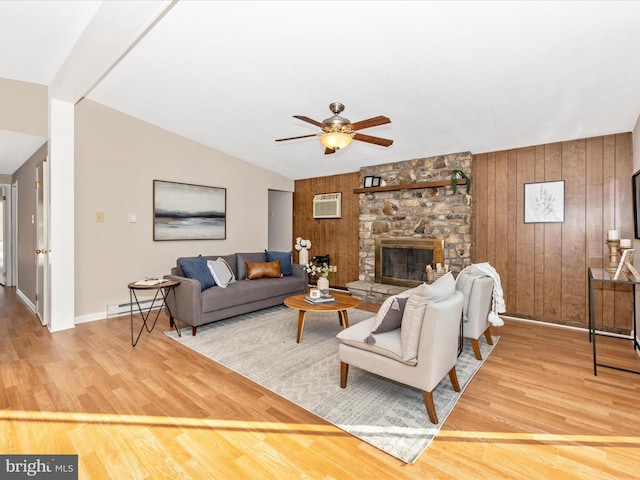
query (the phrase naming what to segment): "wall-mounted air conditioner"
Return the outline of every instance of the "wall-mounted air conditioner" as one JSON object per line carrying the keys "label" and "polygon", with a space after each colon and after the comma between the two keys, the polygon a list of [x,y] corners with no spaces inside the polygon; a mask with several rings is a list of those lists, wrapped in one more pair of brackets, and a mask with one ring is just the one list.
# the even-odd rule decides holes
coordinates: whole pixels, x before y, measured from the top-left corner
{"label": "wall-mounted air conditioner", "polygon": [[314,196],[313,205],[313,217],[318,219],[341,218],[341,193],[333,193],[329,194],[320,194]]}

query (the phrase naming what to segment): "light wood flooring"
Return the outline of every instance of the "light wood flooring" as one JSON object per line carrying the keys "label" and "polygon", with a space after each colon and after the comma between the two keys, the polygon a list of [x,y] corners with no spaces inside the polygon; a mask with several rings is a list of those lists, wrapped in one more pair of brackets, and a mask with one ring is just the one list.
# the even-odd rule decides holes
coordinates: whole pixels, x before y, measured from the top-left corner
{"label": "light wood flooring", "polygon": [[[346,433],[255,384],[170,340],[162,332],[169,329],[166,317],[151,335],[144,334],[135,348],[131,348],[128,316],[83,324],[69,330],[51,334],[21,302],[11,287],[0,290],[0,454],[79,453],[79,478],[84,479],[368,479],[640,479],[640,376],[603,368],[594,377],[590,344],[586,332],[510,320],[492,332],[501,337],[494,351],[472,381],[439,434],[415,465],[407,465]],[[640,370],[640,363],[629,341],[599,339],[602,359]]]}

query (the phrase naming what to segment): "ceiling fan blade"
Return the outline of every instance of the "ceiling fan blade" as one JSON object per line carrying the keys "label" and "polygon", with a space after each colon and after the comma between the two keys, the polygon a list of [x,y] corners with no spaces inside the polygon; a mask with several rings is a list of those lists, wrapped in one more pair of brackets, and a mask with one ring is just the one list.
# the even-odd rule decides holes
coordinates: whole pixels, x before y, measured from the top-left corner
{"label": "ceiling fan blade", "polygon": [[383,116],[378,116],[372,118],[354,123],[350,125],[354,131],[384,124],[391,123],[390,118]]}
{"label": "ceiling fan blade", "polygon": [[322,128],[323,124],[306,116],[294,115],[293,117],[306,122]]}
{"label": "ceiling fan blade", "polygon": [[313,137],[317,136],[317,134],[308,134],[310,135],[306,135],[293,137],[278,139],[275,140],[276,142],[285,141],[291,140],[304,138]]}
{"label": "ceiling fan blade", "polygon": [[366,135],[357,132],[354,136],[354,140],[356,140],[374,144],[382,146],[387,147],[391,146],[393,144],[393,140],[384,139],[384,138],[377,137]]}
{"label": "ceiling fan blade", "polygon": [[325,151],[325,155],[334,154],[335,152],[335,150],[334,149],[326,148]]}

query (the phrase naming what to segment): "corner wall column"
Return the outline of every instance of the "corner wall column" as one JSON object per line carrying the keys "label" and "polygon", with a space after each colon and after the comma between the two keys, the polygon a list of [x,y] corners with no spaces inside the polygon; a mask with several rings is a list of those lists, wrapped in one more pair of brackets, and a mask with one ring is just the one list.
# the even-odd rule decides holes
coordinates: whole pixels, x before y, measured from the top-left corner
{"label": "corner wall column", "polygon": [[74,216],[74,104],[50,98],[49,105],[49,126],[50,196],[49,239],[50,283],[49,296],[50,314],[48,326],[52,332],[75,327],[75,307]]}

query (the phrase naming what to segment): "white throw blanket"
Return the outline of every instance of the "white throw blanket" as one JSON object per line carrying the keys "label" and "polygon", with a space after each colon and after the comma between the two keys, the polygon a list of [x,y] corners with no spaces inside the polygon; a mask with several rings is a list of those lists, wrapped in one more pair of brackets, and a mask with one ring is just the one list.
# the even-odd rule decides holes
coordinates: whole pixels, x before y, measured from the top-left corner
{"label": "white throw blanket", "polygon": [[492,309],[488,316],[488,322],[495,326],[501,326],[505,324],[498,314],[506,312],[506,308],[503,291],[499,274],[488,262],[483,263],[473,264],[463,269],[460,273],[466,272],[466,273],[478,275],[480,273],[490,277],[494,280],[493,289]]}

